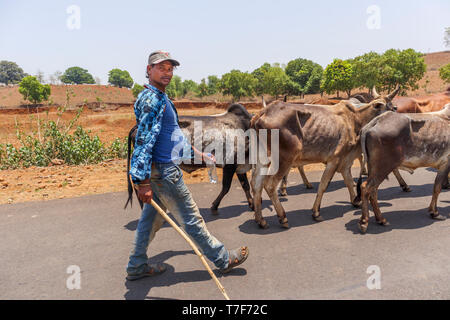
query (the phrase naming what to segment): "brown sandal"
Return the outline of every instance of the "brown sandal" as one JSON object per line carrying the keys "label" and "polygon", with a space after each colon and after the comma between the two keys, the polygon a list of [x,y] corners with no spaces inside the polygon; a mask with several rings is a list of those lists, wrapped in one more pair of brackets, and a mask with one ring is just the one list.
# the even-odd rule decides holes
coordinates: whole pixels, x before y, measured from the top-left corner
{"label": "brown sandal", "polygon": [[231,269],[243,263],[247,258],[249,254],[249,250],[247,246],[243,247],[242,247],[229,251],[229,263],[227,267],[219,270],[223,273],[227,273],[231,271]]}

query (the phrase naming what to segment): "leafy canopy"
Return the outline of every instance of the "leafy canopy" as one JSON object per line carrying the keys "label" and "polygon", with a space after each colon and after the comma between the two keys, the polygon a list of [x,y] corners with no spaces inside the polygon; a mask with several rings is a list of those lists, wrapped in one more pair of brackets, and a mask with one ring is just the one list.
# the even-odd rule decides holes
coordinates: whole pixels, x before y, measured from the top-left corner
{"label": "leafy canopy", "polygon": [[94,84],[95,82],[94,78],[92,76],[87,70],[80,67],[74,66],[76,67],[71,67],[67,69],[61,77],[61,81],[64,83],[69,84],[84,84],[82,83],[90,84]]}
{"label": "leafy canopy", "polygon": [[234,101],[237,101],[241,98],[247,96],[253,96],[257,82],[257,79],[253,75],[246,72],[242,72],[238,70],[231,70],[230,72],[223,75],[220,84],[220,89],[223,94],[227,94],[232,95]]}
{"label": "leafy canopy", "polygon": [[439,69],[439,74],[442,80],[443,80],[447,83],[450,83],[450,63],[444,66]]}
{"label": "leafy canopy", "polygon": [[308,94],[314,94],[320,92],[320,83],[322,78],[323,72],[323,68],[318,64],[306,59],[298,58],[299,59],[292,60],[287,64],[285,72],[289,76],[290,80],[295,83],[290,85],[293,87],[294,91],[298,91],[297,95],[298,93]]}
{"label": "leafy canopy", "polygon": [[108,82],[112,85],[117,86],[120,88],[124,87],[131,88],[133,84],[133,80],[130,75],[128,71],[116,68],[111,70],[110,70],[108,74],[109,75]]}
{"label": "leafy canopy", "polygon": [[321,86],[322,90],[329,94],[331,94],[337,91],[339,96],[339,91],[345,91],[350,97],[351,91],[354,87],[353,72],[352,64],[348,61],[336,59],[325,68],[324,74]]}
{"label": "leafy canopy", "polygon": [[33,76],[28,76],[23,78],[19,85],[19,92],[23,95],[24,99],[29,101],[35,104],[48,100],[49,94],[50,96],[51,90],[50,85],[43,85]]}
{"label": "leafy canopy", "polygon": [[0,61],[0,83],[3,83],[7,85],[10,84],[14,84],[19,82],[26,76],[28,76],[28,74],[24,73],[22,69],[14,62],[3,60],[4,61]]}

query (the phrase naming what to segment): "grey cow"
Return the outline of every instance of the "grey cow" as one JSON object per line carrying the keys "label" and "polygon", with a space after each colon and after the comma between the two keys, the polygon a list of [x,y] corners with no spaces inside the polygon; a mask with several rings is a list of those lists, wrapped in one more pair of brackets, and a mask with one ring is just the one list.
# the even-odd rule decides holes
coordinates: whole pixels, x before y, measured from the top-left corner
{"label": "grey cow", "polygon": [[448,178],[450,167],[450,105],[447,105],[442,111],[429,113],[415,114],[402,114],[389,112],[379,116],[362,129],[361,138],[361,144],[368,166],[368,180],[361,183],[361,176],[358,183],[362,197],[362,214],[359,224],[359,228],[362,233],[367,232],[369,215],[369,200],[372,205],[377,222],[382,225],[388,225],[387,220],[383,217],[378,204],[377,197],[378,187],[392,170],[398,168],[410,171],[420,167],[432,167],[438,170],[434,185],[432,199],[428,210],[432,218],[440,220],[446,219],[437,212],[437,200],[442,188]]}

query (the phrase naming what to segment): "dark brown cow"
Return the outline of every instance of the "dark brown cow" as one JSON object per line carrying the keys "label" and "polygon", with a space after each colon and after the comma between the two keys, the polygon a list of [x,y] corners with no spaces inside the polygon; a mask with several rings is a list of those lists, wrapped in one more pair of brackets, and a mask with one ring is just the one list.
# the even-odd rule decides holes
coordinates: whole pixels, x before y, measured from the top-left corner
{"label": "dark brown cow", "polygon": [[435,94],[431,96],[423,98],[398,97],[393,101],[397,106],[397,112],[402,113],[417,113],[434,112],[442,110],[444,106],[450,102],[450,86],[446,92]]}
{"label": "dark brown cow", "polygon": [[377,222],[382,225],[388,225],[387,220],[383,217],[378,205],[377,196],[378,187],[392,170],[397,168],[411,170],[421,167],[432,167],[438,170],[434,185],[432,200],[428,209],[432,218],[441,220],[446,219],[437,212],[437,199],[443,184],[448,177],[450,166],[450,104],[440,112],[417,114],[401,114],[388,112],[374,119],[362,129],[361,138],[361,143],[368,165],[369,176],[367,180],[361,184],[361,177],[358,183],[361,187],[362,199],[362,216],[359,222],[360,232],[365,233],[368,227],[369,213],[369,201],[371,202]]}
{"label": "dark brown cow", "polygon": [[[366,105],[359,108],[347,101],[343,101],[333,107],[308,105],[298,105],[280,102],[273,103],[251,119],[251,127],[257,130],[268,129],[270,135],[270,129],[279,129],[279,156],[278,171],[271,175],[264,175],[263,171],[277,164],[263,164],[259,160],[253,171],[251,183],[255,210],[255,219],[261,228],[267,228],[268,226],[261,213],[261,202],[262,188],[266,190],[275,208],[280,223],[285,229],[289,227],[285,212],[279,200],[276,189],[283,176],[294,166],[296,167],[310,163],[326,163],[326,168],[321,179],[313,209],[313,218],[317,221],[324,220],[320,215],[320,205],[322,197],[336,170],[342,174],[350,195],[350,200],[356,206],[353,182],[350,170],[354,160],[361,154],[359,135],[360,129],[378,115],[388,110],[393,110],[392,100],[398,89],[389,96],[377,99]],[[268,143],[267,150],[272,158],[272,146]]]}

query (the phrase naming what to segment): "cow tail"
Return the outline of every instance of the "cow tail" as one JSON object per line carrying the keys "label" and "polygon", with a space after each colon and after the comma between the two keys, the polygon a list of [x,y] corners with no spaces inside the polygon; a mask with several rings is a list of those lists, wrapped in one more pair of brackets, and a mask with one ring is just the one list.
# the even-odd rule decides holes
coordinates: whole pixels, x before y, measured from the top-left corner
{"label": "cow tail", "polygon": [[[130,170],[131,150],[132,144],[134,148],[135,141],[134,141],[136,134],[137,129],[137,125],[135,125],[130,131],[128,137],[128,141],[127,162],[127,178],[128,194],[128,198],[124,208],[125,210],[129,202],[131,207],[132,207],[133,195],[133,186],[131,181],[129,172]],[[142,208],[142,203],[141,206]]]}
{"label": "cow tail", "polygon": [[[363,159],[362,164],[363,168],[366,167],[369,171],[369,168],[367,167],[368,159],[368,152],[366,148],[366,134],[363,129],[361,133],[361,147],[363,154]],[[357,188],[357,199],[361,199],[362,192],[361,191],[361,187],[363,180],[361,172],[363,170],[360,170],[360,175],[358,180],[356,190]]]}

